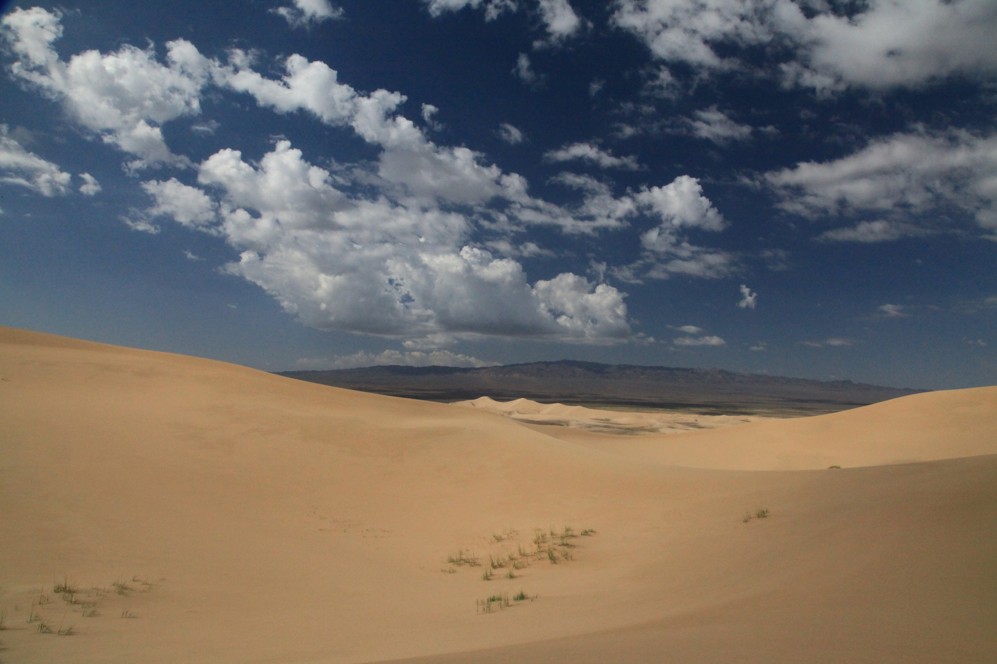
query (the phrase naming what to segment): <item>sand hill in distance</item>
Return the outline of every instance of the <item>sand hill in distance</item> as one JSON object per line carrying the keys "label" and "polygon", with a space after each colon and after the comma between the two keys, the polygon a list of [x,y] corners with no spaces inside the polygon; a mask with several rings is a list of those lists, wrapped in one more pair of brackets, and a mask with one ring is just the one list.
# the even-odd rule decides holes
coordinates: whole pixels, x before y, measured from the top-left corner
{"label": "sand hill in distance", "polygon": [[0,327],[0,663],[244,662],[275,663],[450,662],[748,662],[987,662],[997,650],[997,387],[923,393],[832,414],[791,419],[669,421],[628,419],[632,414],[492,403],[442,404],[347,391],[208,360],[117,347]]}

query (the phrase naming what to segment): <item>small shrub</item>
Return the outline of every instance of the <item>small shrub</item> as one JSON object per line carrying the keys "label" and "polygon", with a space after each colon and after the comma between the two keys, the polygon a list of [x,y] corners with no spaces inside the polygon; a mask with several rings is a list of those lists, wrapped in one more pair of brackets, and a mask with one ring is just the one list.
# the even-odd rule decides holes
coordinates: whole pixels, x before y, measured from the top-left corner
{"label": "small shrub", "polygon": [[767,518],[769,515],[769,510],[767,509],[760,509],[756,511],[755,516],[756,518],[761,519]]}
{"label": "small shrub", "polygon": [[78,592],[78,589],[72,586],[68,581],[68,577],[64,576],[64,579],[62,583],[57,583],[53,588],[53,592],[64,596],[69,595],[71,596]]}
{"label": "small shrub", "polygon": [[488,581],[492,580],[493,576],[493,572],[491,569],[487,569],[482,573],[482,578],[484,581]]}
{"label": "small shrub", "polygon": [[37,632],[45,634],[51,634],[54,630],[44,622],[40,622],[37,628]]}

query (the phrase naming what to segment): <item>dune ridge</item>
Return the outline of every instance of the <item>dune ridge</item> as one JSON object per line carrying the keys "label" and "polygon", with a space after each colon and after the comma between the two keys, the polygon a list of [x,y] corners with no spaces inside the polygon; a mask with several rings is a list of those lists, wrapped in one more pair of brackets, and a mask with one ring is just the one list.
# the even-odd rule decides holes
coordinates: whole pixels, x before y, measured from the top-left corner
{"label": "dune ridge", "polygon": [[[0,327],[0,511],[5,535],[0,550],[1,662],[253,662],[520,661],[641,662],[786,661],[985,662],[997,649],[997,429],[997,388],[925,394],[818,418],[765,422],[677,435],[610,436],[562,426],[528,425],[472,408],[403,400],[312,385],[214,361],[114,347]],[[518,570],[508,563],[484,581],[490,562],[529,552],[540,532],[565,556],[555,563],[536,555]],[[480,601],[521,591],[530,598],[482,613]],[[480,567],[451,564],[459,551],[479,559]]]}

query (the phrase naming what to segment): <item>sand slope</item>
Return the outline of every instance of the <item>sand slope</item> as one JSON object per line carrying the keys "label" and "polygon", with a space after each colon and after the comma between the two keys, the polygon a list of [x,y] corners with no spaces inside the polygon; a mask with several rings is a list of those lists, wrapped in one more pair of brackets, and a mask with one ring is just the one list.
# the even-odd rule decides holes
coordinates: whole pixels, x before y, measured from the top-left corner
{"label": "sand slope", "polygon": [[[987,661],[997,647],[997,389],[921,395],[821,418],[772,422],[681,435],[609,437],[561,427],[534,427],[473,409],[365,395],[295,381],[216,362],[112,347],[0,328],[0,594],[2,662],[369,662],[393,660],[519,662]],[[511,598],[482,610],[481,599],[505,594]],[[485,582],[490,558],[504,564]],[[475,557],[480,567],[451,563]],[[768,518],[743,518],[765,508]],[[818,470],[838,461],[843,470]],[[531,599],[511,600],[521,590]]]}

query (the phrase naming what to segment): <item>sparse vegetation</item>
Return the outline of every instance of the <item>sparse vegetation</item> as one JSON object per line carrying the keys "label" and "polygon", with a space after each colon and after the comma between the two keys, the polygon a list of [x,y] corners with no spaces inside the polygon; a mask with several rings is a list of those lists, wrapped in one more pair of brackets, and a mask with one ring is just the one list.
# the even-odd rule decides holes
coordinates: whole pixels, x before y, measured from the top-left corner
{"label": "sparse vegetation", "polygon": [[447,562],[457,567],[464,566],[468,566],[473,567],[480,566],[480,560],[471,552],[465,552],[462,548],[454,555],[448,556]]}
{"label": "sparse vegetation", "polygon": [[747,512],[742,519],[742,523],[747,523],[754,519],[764,519],[769,517],[770,513],[767,508],[758,508],[754,513],[750,512]]}
{"label": "sparse vegetation", "polygon": [[[496,570],[504,570],[503,577],[510,580],[520,578],[519,571],[529,568],[533,564],[546,560],[549,564],[557,565],[574,559],[573,551],[581,546],[574,540],[580,537],[592,537],[597,531],[588,528],[578,531],[570,525],[566,525],[560,530],[553,527],[534,529],[532,538],[533,548],[532,552],[519,538],[517,531],[510,529],[500,534],[492,533],[488,539],[489,547],[493,550],[488,553],[487,565],[483,565],[481,576],[482,581],[491,581],[496,579]],[[477,556],[468,549],[461,549],[447,557],[448,566],[440,570],[449,574],[457,574],[462,567],[481,567],[482,563]],[[486,599],[479,602],[479,609],[486,611],[490,610]],[[496,546],[510,541],[509,548]],[[510,550],[513,543],[517,549]]]}

